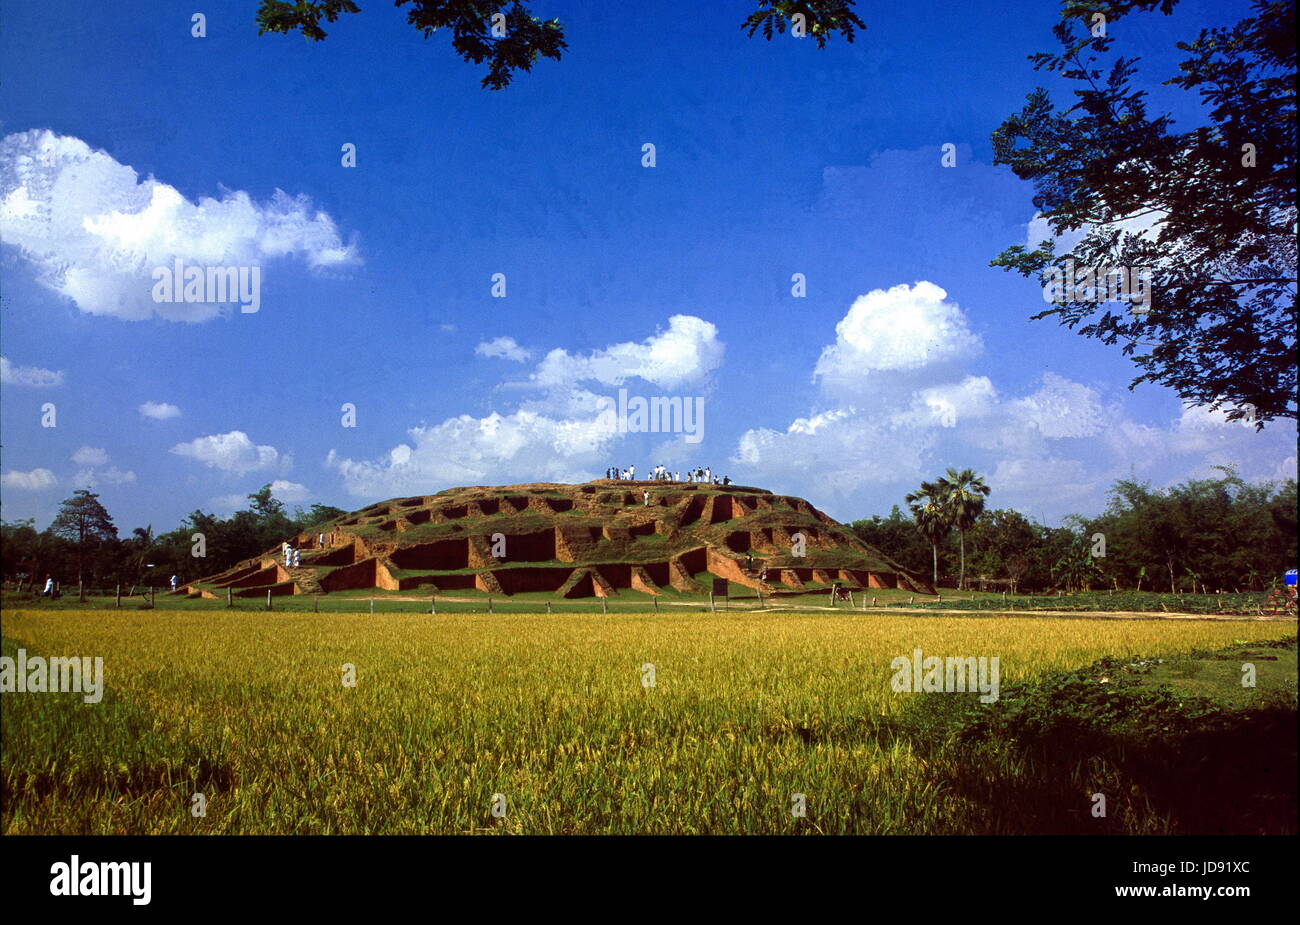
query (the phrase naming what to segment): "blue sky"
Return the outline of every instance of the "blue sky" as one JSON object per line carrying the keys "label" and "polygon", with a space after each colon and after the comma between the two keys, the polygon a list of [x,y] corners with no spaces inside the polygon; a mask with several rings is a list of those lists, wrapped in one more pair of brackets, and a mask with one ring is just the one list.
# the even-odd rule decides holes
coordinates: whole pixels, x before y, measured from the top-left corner
{"label": "blue sky", "polygon": [[[191,37],[190,8],[158,3],[55,2],[6,7],[0,25],[0,349],[3,353],[3,518],[48,521],[73,488],[93,485],[124,532],[147,523],[168,530],[195,507],[224,513],[268,481],[289,504],[329,503],[351,510],[373,500],[463,485],[598,477],[608,465],[708,465],[738,481],[804,496],[842,520],[886,512],[906,491],[949,466],[973,466],[990,480],[992,503],[1048,520],[1099,509],[1114,478],[1136,476],[1164,486],[1232,462],[1250,479],[1295,477],[1295,427],[1278,423],[1257,434],[1150,385],[1127,391],[1134,367],[1117,352],[1030,316],[1044,305],[1037,285],[987,265],[1002,248],[1026,240],[1033,190],[992,161],[988,135],[1041,82],[1025,56],[1050,47],[1055,3],[859,3],[867,27],[855,43],[749,39],[738,27],[753,4],[598,5],[535,0],[535,11],[564,20],[570,51],[497,93],[480,89],[481,68],[461,62],[442,35],[425,42],[386,0],[368,0],[321,43],[255,33],[253,0],[202,3],[208,36]],[[1183,3],[1175,17],[1143,16],[1117,25],[1120,51],[1142,56],[1155,98],[1184,120],[1196,109],[1157,83],[1176,71],[1175,41],[1245,14],[1245,3]],[[153,303],[151,269],[174,259],[260,267],[261,310]],[[706,429],[698,445],[672,434],[610,434],[597,427],[597,402],[623,388],[633,395],[704,397]],[[357,145],[357,167],[340,165],[343,144]],[[506,274],[506,298],[492,298],[494,273]],[[957,146],[956,167],[939,165],[946,143]],[[41,427],[44,404],[56,406],[57,427]],[[793,273],[806,277],[806,298],[791,295]],[[342,427],[343,403],[356,406],[356,427]],[[655,144],[655,167],[642,167],[642,144]]]}

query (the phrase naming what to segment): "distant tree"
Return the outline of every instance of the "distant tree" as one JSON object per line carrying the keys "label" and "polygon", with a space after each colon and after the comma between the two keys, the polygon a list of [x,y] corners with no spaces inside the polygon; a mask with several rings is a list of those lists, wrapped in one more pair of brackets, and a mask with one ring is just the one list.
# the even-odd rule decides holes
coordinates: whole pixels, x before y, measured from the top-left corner
{"label": "distant tree", "polygon": [[300,530],[306,530],[333,520],[346,514],[347,512],[337,507],[313,503],[307,513],[299,512],[295,519]]}
{"label": "distant tree", "polygon": [[[1149,269],[1150,303],[1142,308],[1093,296],[1091,281],[1066,286],[1035,319],[1055,316],[1061,324],[1109,345],[1119,344],[1141,371],[1129,388],[1147,381],[1171,387],[1187,404],[1226,409],[1228,419],[1296,418],[1297,247],[1296,242],[1295,0],[1253,0],[1252,15],[1227,28],[1207,28],[1178,48],[1190,54],[1167,84],[1197,94],[1205,123],[1178,133],[1171,116],[1149,114],[1145,92],[1133,88],[1137,59],[1117,57],[1104,73],[1100,61],[1121,31],[1116,21],[1134,11],[1171,11],[1178,0],[1063,0],[1061,21],[1053,28],[1061,50],[1031,56],[1035,68],[1058,74],[1073,85],[1073,103],[1058,108],[1043,87],[1029,93],[1026,106],[992,133],[994,160],[1035,185],[1034,204],[1056,235],[1083,230],[1083,237],[1068,254],[1057,254],[1055,240],[1005,249],[992,263],[1052,285],[1052,274],[1066,267]],[[1104,28],[1096,28],[1097,12],[1104,11]]]}
{"label": "distant tree", "polygon": [[[453,49],[467,62],[478,64],[488,61],[488,71],[480,83],[486,89],[501,90],[510,84],[516,70],[529,71],[540,56],[558,61],[567,46],[563,27],[558,19],[540,20],[521,0],[395,0],[395,6],[410,6],[406,21],[427,39],[439,30],[450,29]],[[831,33],[838,32],[852,43],[856,30],[866,26],[853,11],[854,0],[758,0],[758,9],[741,24],[751,37],[759,30],[768,41],[775,33],[784,33],[787,25],[815,38],[819,47],[824,47]],[[310,41],[323,41],[328,34],[321,23],[334,23],[341,15],[361,12],[354,0],[262,0],[257,13],[258,34],[299,32]]]}
{"label": "distant tree", "polygon": [[267,484],[258,490],[247,495],[250,502],[250,511],[259,518],[272,518],[283,515],[284,509],[284,503],[273,497],[271,484]]}
{"label": "distant tree", "polygon": [[1030,561],[1027,555],[1020,553],[1015,553],[1005,559],[1004,571],[1007,578],[1011,580],[1011,590],[1014,594],[1019,588],[1020,584],[1030,567]]}
{"label": "distant tree", "polygon": [[918,532],[916,523],[900,509],[898,505],[894,505],[888,517],[873,516],[872,518],[853,521],[849,525],[854,534],[865,543],[881,551],[910,571],[923,573],[930,551],[928,541]]}
{"label": "distant tree", "polygon": [[132,581],[139,583],[148,567],[152,564],[151,559],[155,541],[152,524],[143,528],[133,528],[132,537],[125,541],[130,550],[127,560],[131,569]]}
{"label": "distant tree", "polygon": [[1255,589],[1280,574],[1296,562],[1296,482],[1293,478],[1280,483],[1245,483],[1231,466],[1219,466],[1219,477],[1191,480],[1159,491],[1134,480],[1120,480],[1112,487],[1107,508],[1099,516],[1082,520],[1084,535],[1103,534],[1107,556],[1100,563],[1115,582],[1138,587],[1164,572],[1171,591],[1177,591],[1180,576],[1195,576],[1202,589]]}
{"label": "distant tree", "polygon": [[938,573],[938,548],[940,543],[953,527],[954,516],[948,502],[948,493],[938,483],[922,482],[919,489],[906,495],[905,500],[912,514],[916,527],[929,542],[932,550],[932,568],[933,582],[937,591],[939,578]]}
{"label": "distant tree", "polygon": [[70,498],[64,500],[49,529],[51,534],[68,540],[76,544],[78,581],[82,581],[84,577],[84,566],[88,543],[99,541],[117,541],[117,531],[108,512],[99,501],[99,495],[85,489],[77,489]]}
{"label": "distant tree", "polygon": [[1042,543],[1042,529],[1019,512],[1007,509],[982,511],[966,534],[972,548],[968,552],[968,561],[980,575],[1009,578],[1018,584],[1030,570],[1032,555]]}
{"label": "distant tree", "polygon": [[1081,537],[1075,537],[1063,553],[1057,557],[1052,566],[1052,574],[1066,591],[1081,591],[1090,589],[1092,581],[1098,578],[1100,574],[1087,546]]}
{"label": "distant tree", "polygon": [[965,563],[965,535],[985,508],[985,499],[990,493],[990,487],[971,469],[956,470],[950,467],[944,476],[937,481],[936,486],[942,500],[942,504],[949,513],[952,525],[956,527],[959,535],[960,565],[959,588],[964,589]]}
{"label": "distant tree", "polygon": [[0,521],[0,562],[3,566],[3,575],[6,580],[23,578],[35,580],[37,576],[33,573],[39,568],[41,535],[35,528],[34,518],[12,522]]}

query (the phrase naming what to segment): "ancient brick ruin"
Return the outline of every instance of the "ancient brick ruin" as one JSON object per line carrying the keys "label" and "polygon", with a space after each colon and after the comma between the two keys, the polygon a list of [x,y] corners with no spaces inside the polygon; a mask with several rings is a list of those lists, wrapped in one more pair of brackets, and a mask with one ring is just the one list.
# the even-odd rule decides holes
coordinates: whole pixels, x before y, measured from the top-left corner
{"label": "ancient brick ruin", "polygon": [[534,592],[561,598],[606,597],[629,591],[647,595],[709,593],[712,577],[769,594],[818,590],[837,582],[848,588],[899,588],[933,594],[928,581],[909,572],[802,499],[751,487],[605,480],[578,485],[547,484],[463,488],[378,503],[287,540],[301,551],[301,567],[287,569],[278,548],[187,586],[184,592],[207,597],[231,593],[242,596],[317,594],[363,589],[421,595],[482,592],[505,596]]}

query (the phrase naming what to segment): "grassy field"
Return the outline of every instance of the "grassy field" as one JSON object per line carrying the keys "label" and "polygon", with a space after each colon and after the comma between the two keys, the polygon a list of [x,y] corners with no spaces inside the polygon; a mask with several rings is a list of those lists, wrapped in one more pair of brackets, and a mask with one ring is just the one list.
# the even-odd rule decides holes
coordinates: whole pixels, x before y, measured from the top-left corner
{"label": "grassy field", "polygon": [[[714,605],[699,595],[669,589],[655,596],[626,589],[602,603],[598,598],[559,599],[547,592],[517,593],[506,597],[468,590],[439,593],[361,589],[318,595],[285,595],[272,597],[272,611],[292,612],[353,613],[380,613],[429,613],[431,606],[445,613],[515,613],[547,613],[548,603],[552,612],[570,614],[745,611],[760,609],[794,611],[831,607],[828,588],[758,597],[753,589],[731,583],[729,599],[718,598]],[[1248,617],[1269,613],[1266,592],[1215,594],[1175,594],[1144,591],[1100,591],[1053,595],[1019,595],[941,588],[936,597],[898,589],[854,590],[852,605],[842,600],[834,606],[841,610],[905,608],[932,611],[978,611],[992,614],[1043,611],[1062,613],[1175,613]],[[0,607],[41,610],[111,609],[125,611],[149,609],[148,591],[121,597],[120,607],[112,594],[88,593],[86,603],[78,603],[75,590],[56,600],[46,599],[32,593],[0,592]],[[152,598],[154,610],[267,612],[265,595],[227,598],[192,598],[159,590]]]}
{"label": "grassy field", "polygon": [[[2,614],[3,654],[103,656],[106,693],[97,705],[76,694],[5,694],[0,742],[5,833],[842,833],[1295,831],[1295,665],[1294,624],[815,613],[515,614],[350,614],[8,609]],[[895,694],[890,661],[917,648],[931,656],[999,656],[1003,698],[989,707],[967,694]],[[1244,660],[1258,666],[1258,686],[1247,690],[1238,681]],[[1093,817],[1091,794],[1107,793],[1107,816]],[[206,794],[207,816],[190,815],[193,793]],[[356,687],[343,686],[343,663],[356,666]],[[806,817],[792,815],[794,794],[806,795]],[[1206,811],[1206,783],[1225,809]],[[505,796],[505,817],[491,814],[496,794]],[[646,665],[654,665],[654,687],[645,687]]]}
{"label": "grassy field", "polygon": [[[705,596],[668,589],[655,596],[622,588],[616,597],[604,600],[597,598],[560,599],[548,592],[524,592],[504,597],[471,590],[441,592],[431,597],[427,591],[390,591],[367,589],[337,591],[321,595],[285,595],[272,597],[273,612],[370,613],[372,605],[376,613],[428,613],[434,604],[439,613],[487,613],[490,606],[494,613],[546,613],[548,604],[554,613],[585,614],[617,613],[621,614],[689,611],[707,613],[722,610],[745,611],[757,609],[789,610],[830,607],[828,591],[763,597],[761,603],[753,589],[731,584],[731,599],[718,598],[712,606]],[[124,612],[150,609],[148,593],[121,598],[120,608],[112,595],[88,594],[86,603],[78,603],[75,591],[58,599],[45,599],[33,594],[7,591],[0,595],[0,605],[6,609],[57,610],[109,609]],[[226,612],[266,613],[266,596],[232,597],[228,607],[226,597],[198,598],[160,592],[152,597],[154,609]],[[872,589],[868,594],[882,607],[923,601],[927,597],[896,589]],[[977,598],[992,600],[994,596],[964,592],[963,599]],[[855,591],[855,608],[868,603]],[[851,609],[846,601],[836,606],[845,610]],[[953,592],[943,591],[945,602]]]}

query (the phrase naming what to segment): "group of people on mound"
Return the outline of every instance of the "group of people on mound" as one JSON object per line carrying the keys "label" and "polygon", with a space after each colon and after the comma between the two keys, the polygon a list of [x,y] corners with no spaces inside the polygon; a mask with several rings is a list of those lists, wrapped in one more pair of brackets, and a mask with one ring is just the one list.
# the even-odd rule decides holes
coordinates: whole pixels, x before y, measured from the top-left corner
{"label": "group of people on mound", "polygon": [[[680,471],[671,471],[662,465],[652,467],[648,480],[730,485],[731,481],[728,476],[719,477],[713,474],[710,467],[699,468],[688,470],[684,480]],[[635,481],[636,468],[633,464],[625,469],[617,467],[611,467],[606,470],[605,478],[611,480]]]}

